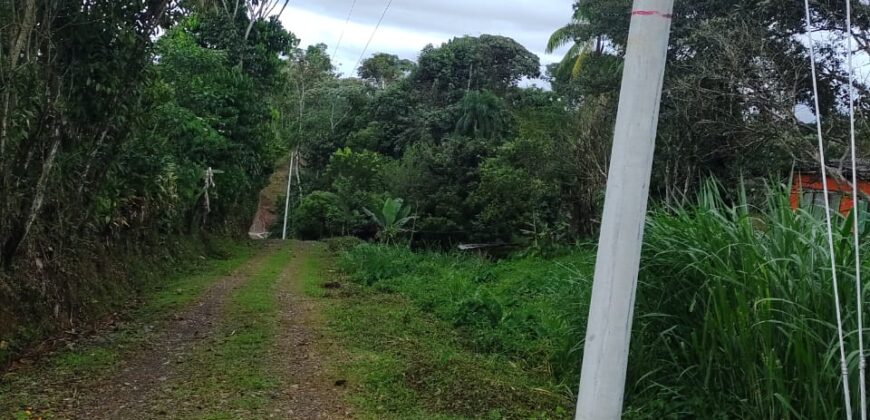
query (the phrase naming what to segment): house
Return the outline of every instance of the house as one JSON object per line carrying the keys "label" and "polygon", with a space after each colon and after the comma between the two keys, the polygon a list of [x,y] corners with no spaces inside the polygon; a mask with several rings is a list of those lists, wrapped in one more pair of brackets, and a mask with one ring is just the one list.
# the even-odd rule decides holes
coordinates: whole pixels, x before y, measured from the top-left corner
{"label": "house", "polygon": [[[806,208],[813,205],[824,207],[824,193],[820,167],[812,168],[808,166],[801,170],[796,171],[793,176],[790,197],[791,209]],[[846,216],[854,207],[854,201],[852,197],[851,172],[851,162],[831,162],[828,167],[838,168],[842,166],[845,179],[839,179],[829,175],[827,181],[831,208]],[[859,201],[864,201],[863,206],[866,210],[866,200],[862,200],[859,194],[863,193],[870,195],[870,160],[858,160],[857,168],[859,195]]]}

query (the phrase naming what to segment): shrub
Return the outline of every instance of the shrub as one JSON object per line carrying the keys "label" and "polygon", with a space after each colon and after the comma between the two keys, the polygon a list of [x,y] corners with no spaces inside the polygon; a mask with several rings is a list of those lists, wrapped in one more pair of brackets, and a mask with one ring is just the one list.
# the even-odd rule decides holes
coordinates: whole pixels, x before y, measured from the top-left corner
{"label": "shrub", "polygon": [[343,228],[346,224],[346,211],[341,205],[341,201],[335,194],[321,191],[315,191],[304,197],[295,211],[293,218],[297,234],[303,239],[310,240],[319,239],[324,237],[341,235]]}
{"label": "shrub", "polygon": [[372,285],[382,280],[394,278],[405,273],[411,272],[413,268],[417,266],[421,258],[405,249],[394,247],[377,246],[369,244],[363,244],[344,254],[339,260],[339,267],[350,275],[351,280],[366,285]]}

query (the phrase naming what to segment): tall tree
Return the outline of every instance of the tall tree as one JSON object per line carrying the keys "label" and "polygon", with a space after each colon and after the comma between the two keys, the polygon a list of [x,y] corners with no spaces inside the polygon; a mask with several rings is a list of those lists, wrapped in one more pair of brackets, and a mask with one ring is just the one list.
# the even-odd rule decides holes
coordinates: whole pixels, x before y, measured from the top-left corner
{"label": "tall tree", "polygon": [[[770,176],[771,171],[786,171],[794,161],[813,161],[815,147],[805,136],[811,131],[795,115],[795,108],[812,108],[808,50],[803,40],[805,32],[803,9],[788,2],[726,1],[682,2],[676,6],[672,40],[666,77],[653,190],[664,197],[679,196],[697,186],[700,178],[711,174],[736,182],[738,177]],[[573,42],[575,53],[591,43],[603,43],[599,54],[569,55],[556,73],[554,87],[580,104],[584,100],[576,95],[592,97],[604,93],[615,95],[618,88],[619,67],[627,33],[631,7],[631,1],[578,0],[574,4],[573,23],[554,34],[552,46]],[[815,38],[823,44],[819,54],[821,114],[832,126],[830,134],[834,154],[844,151],[845,127],[843,116],[846,72],[841,41],[846,34],[843,2],[811,2],[815,29],[831,36]],[[870,6],[856,3],[852,37],[861,38],[868,34]],[[859,109],[867,109],[867,101],[859,103]],[[564,69],[577,69],[566,76]],[[867,92],[866,86],[858,85],[861,92]]]}
{"label": "tall tree", "polygon": [[469,91],[459,103],[460,115],[456,125],[457,131],[465,135],[490,139],[501,138],[508,132],[510,125],[510,119],[504,103],[500,98],[488,91]]}
{"label": "tall tree", "polygon": [[[612,43],[605,33],[597,31],[588,13],[589,9],[593,8],[589,1],[582,2],[578,1],[574,5],[574,12],[570,23],[556,30],[549,39],[545,51],[550,54],[563,47],[569,46],[564,57],[557,67],[555,72],[561,77],[576,77],[580,74],[584,61],[592,54],[599,55],[603,54],[608,46]],[[621,8],[620,2],[609,2],[601,6]]]}
{"label": "tall tree", "polygon": [[415,65],[411,60],[401,59],[397,55],[382,53],[378,53],[364,60],[358,70],[359,77],[367,81],[377,87],[383,89],[409,75]]}
{"label": "tall tree", "polygon": [[536,78],[540,76],[540,62],[538,57],[511,38],[493,35],[482,35],[478,37],[457,37],[436,48],[430,45],[425,48],[420,55],[418,65],[412,76],[414,84],[420,89],[431,93],[439,104],[454,102],[462,98],[468,90],[489,90],[498,95],[503,95],[524,78]]}
{"label": "tall tree", "polygon": [[[69,194],[77,206],[87,206],[92,199],[86,194],[105,177],[107,166],[96,164],[122,143],[129,127],[124,121],[136,120],[137,94],[142,85],[141,76],[149,58],[147,49],[169,5],[169,0],[153,0],[61,2],[7,1],[0,5],[9,24],[0,25],[0,75],[3,79],[0,89],[0,186],[4,196],[0,212],[0,264],[9,264],[35,227],[47,203],[60,206],[71,205],[62,195]],[[77,212],[65,221],[76,226],[84,223]],[[64,159],[60,175],[57,168],[60,155],[79,156],[74,160]],[[78,181],[73,187],[64,180],[63,175],[76,177]]]}

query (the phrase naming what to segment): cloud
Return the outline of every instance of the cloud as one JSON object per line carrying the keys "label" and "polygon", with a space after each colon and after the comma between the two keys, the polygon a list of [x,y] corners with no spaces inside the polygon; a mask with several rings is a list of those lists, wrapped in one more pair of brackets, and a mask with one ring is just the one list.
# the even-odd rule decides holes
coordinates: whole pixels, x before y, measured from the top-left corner
{"label": "cloud", "polygon": [[[429,43],[439,45],[457,36],[470,35],[493,34],[511,37],[539,56],[543,64],[557,62],[562,54],[545,54],[544,49],[550,33],[570,20],[572,0],[513,0],[509,2],[494,0],[394,0],[365,55],[369,56],[376,52],[386,52],[398,55],[403,58],[416,59],[421,49]],[[299,0],[287,8],[282,18],[284,25],[302,40],[302,47],[324,42],[332,54],[343,30],[345,32],[334,61],[342,74],[350,75],[378,21],[388,0],[357,0],[349,24],[345,24],[353,0],[338,0],[327,2],[311,0]]]}

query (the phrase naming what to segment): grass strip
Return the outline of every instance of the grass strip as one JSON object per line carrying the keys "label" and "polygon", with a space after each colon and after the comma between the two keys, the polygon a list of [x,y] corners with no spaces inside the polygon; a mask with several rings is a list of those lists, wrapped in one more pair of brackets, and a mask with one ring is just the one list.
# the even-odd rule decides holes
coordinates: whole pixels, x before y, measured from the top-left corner
{"label": "grass strip", "polygon": [[[500,355],[475,353],[462,343],[462,338],[450,324],[438,319],[401,295],[378,292],[373,288],[343,281],[340,292],[328,294],[324,312],[327,322],[327,331],[346,353],[339,365],[334,367],[347,379],[351,389],[351,401],[359,418],[445,419],[488,418],[498,419],[507,418],[537,419],[568,418],[571,404],[561,393],[540,384],[535,375]],[[322,278],[310,278],[324,271],[307,272],[306,284],[321,284]]]}
{"label": "grass strip", "polygon": [[[278,381],[265,362],[276,337],[279,315],[276,288],[284,268],[291,257],[287,247],[283,247],[268,258],[260,270],[229,301],[218,333],[214,339],[197,349],[193,354],[189,374],[182,386],[177,386],[173,391],[179,401],[194,401],[202,410],[195,413],[190,417],[212,419],[228,419],[263,415],[262,410],[266,408],[278,387]],[[183,417],[188,415],[179,413]]]}

